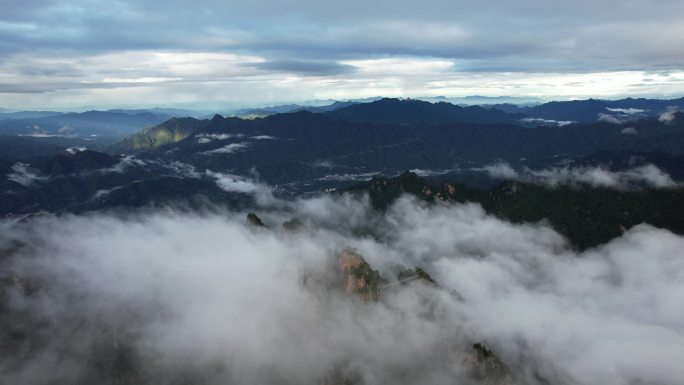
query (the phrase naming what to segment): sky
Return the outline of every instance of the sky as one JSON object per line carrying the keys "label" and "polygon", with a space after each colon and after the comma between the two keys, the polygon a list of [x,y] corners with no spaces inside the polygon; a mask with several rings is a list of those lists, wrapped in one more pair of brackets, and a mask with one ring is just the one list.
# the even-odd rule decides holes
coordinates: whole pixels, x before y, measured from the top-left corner
{"label": "sky", "polygon": [[432,0],[416,1],[394,0],[329,2],[325,1],[196,0],[192,1],[64,0],[0,0],[0,107],[16,109],[69,108],[80,106],[171,106],[264,105],[276,103],[334,99],[339,100],[380,96],[405,97],[437,96],[460,97],[469,95],[508,96],[538,99],[617,98],[625,96],[676,97],[684,95],[684,4],[681,0],[648,0],[562,1],[554,0],[488,1]]}

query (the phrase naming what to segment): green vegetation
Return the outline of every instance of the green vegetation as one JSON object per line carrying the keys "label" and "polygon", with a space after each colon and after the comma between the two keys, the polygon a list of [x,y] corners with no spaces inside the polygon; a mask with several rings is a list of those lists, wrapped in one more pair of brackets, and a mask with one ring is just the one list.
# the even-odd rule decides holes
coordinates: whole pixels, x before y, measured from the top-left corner
{"label": "green vegetation", "polygon": [[373,206],[380,210],[384,210],[403,194],[410,194],[430,203],[438,200],[454,202],[473,202],[481,204],[487,212],[516,223],[533,223],[545,220],[557,231],[566,237],[575,248],[582,250],[602,244],[620,235],[633,226],[645,223],[684,235],[684,189],[646,189],[627,191],[586,186],[574,187],[566,186],[554,188],[515,182],[504,183],[490,190],[483,190],[451,182],[438,186],[431,185],[414,173],[406,172],[395,178],[377,178],[354,187],[350,191],[368,192]]}
{"label": "green vegetation", "polygon": [[115,146],[114,150],[123,152],[151,150],[170,143],[175,143],[189,137],[203,121],[192,118],[173,118],[161,124],[143,129],[142,131],[126,138]]}

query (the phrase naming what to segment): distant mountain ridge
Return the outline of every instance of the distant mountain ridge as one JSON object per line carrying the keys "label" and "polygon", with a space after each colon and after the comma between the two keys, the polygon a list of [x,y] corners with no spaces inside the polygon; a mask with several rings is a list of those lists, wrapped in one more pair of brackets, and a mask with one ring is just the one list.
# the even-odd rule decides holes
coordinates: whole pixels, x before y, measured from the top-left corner
{"label": "distant mountain ridge", "polygon": [[[489,212],[512,221],[533,223],[546,219],[575,246],[581,249],[598,245],[620,235],[629,228],[643,221],[684,235],[684,188],[649,188],[626,191],[585,185],[581,188],[566,185],[553,187],[514,181],[501,182],[491,188],[481,189],[459,183],[458,177],[436,184],[409,171],[397,176],[377,176],[368,182],[355,183],[341,192],[368,193],[373,207],[382,211],[403,194],[411,194],[426,202],[446,201],[479,203]],[[253,207],[255,199],[249,190],[227,190],[221,187],[214,172],[180,172],[172,167],[176,161],[160,163],[158,159],[143,160],[124,156],[115,156],[86,150],[47,158],[39,158],[27,163],[14,163],[0,160],[0,216],[29,214],[42,211],[55,212],[76,212],[177,203],[200,207],[217,204],[237,208]],[[646,159],[661,159],[660,164],[669,164],[682,175],[682,155],[677,157],[654,153],[614,153],[602,152],[578,161],[579,165],[597,163],[604,164],[623,159],[630,163],[633,156],[642,156]],[[213,164],[214,170],[220,170],[220,164]]]}
{"label": "distant mountain ridge", "polygon": [[[322,187],[327,178],[354,179],[353,175],[366,175],[370,173],[391,174],[406,169],[449,170],[461,164],[490,162],[499,158],[513,163],[521,160],[577,158],[601,151],[660,151],[672,154],[684,154],[684,115],[676,113],[672,122],[664,123],[653,117],[630,123],[628,132],[625,125],[602,122],[561,126],[524,127],[508,124],[451,123],[447,124],[419,123],[411,124],[364,123],[336,119],[330,115],[301,111],[296,113],[278,114],[260,119],[249,120],[216,116],[210,120],[192,120],[178,128],[186,138],[154,148],[147,147],[139,156],[191,164],[198,169],[227,170],[246,176],[254,169],[269,184],[296,183],[319,180]],[[150,143],[149,139],[142,138],[142,143]]]}
{"label": "distant mountain ridge", "polygon": [[353,105],[358,104],[358,102],[350,101],[336,101],[329,105],[319,106],[311,106],[295,104],[291,104],[268,107],[258,108],[242,109],[235,112],[232,115],[237,117],[249,119],[257,118],[261,118],[272,115],[282,113],[289,113],[301,111],[306,111],[318,113],[328,112]]}
{"label": "distant mountain ridge", "polygon": [[16,113],[0,114],[0,135],[55,136],[88,137],[93,135],[100,136],[122,136],[136,132],[146,127],[159,124],[180,114],[188,114],[186,110],[158,109],[149,110],[125,110],[89,111],[74,113],[44,112],[33,112],[29,111]]}
{"label": "distant mountain ridge", "polygon": [[532,118],[546,119],[560,121],[571,121],[583,123],[590,123],[599,120],[603,114],[626,117],[630,114],[640,116],[656,116],[673,107],[684,111],[684,98],[672,99],[627,98],[618,100],[611,100],[593,99],[569,101],[554,101],[534,106],[519,106],[512,104],[495,104],[488,107],[512,113],[524,114]]}
{"label": "distant mountain ridge", "polygon": [[326,115],[335,119],[366,123],[408,124],[423,123],[439,124],[452,123],[473,123],[486,124],[503,123],[514,124],[526,116],[522,114],[511,114],[497,110],[491,110],[477,106],[462,107],[450,103],[442,102],[432,103],[420,100],[385,98],[368,103],[357,104],[327,112]]}

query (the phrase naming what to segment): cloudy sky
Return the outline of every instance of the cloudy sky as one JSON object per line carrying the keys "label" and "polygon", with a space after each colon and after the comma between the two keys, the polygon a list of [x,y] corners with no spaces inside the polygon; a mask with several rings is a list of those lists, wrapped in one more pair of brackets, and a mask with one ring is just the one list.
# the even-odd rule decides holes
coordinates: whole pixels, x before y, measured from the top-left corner
{"label": "cloudy sky", "polygon": [[678,0],[644,0],[566,1],[550,0],[490,1],[424,0],[419,2],[395,0],[329,2],[323,1],[197,0],[193,1],[65,0],[0,0],[0,108],[67,108],[81,106],[184,106],[258,104],[333,98],[342,99],[376,96],[520,96],[547,99],[636,96],[672,97],[684,95],[684,1]]}

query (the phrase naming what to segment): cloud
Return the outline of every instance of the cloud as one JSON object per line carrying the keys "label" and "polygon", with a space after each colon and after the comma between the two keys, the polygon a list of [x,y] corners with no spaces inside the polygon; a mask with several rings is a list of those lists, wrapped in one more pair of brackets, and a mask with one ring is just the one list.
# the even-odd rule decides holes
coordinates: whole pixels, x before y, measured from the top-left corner
{"label": "cloud", "polygon": [[251,136],[250,138],[256,140],[276,140],[277,138],[273,136],[267,135],[259,135],[255,136]]}
{"label": "cloud", "polygon": [[215,179],[217,185],[222,189],[229,192],[235,192],[255,195],[254,196],[260,204],[267,204],[274,201],[273,192],[269,186],[247,177],[228,173],[214,172],[210,170],[205,170],[205,175]]}
{"label": "cloud", "polygon": [[108,189],[101,189],[96,191],[93,196],[92,199],[98,199],[109,194],[110,193],[121,188],[123,186],[118,186]]}
{"label": "cloud", "polygon": [[454,171],[458,171],[457,167],[452,169],[432,170],[426,169],[415,169],[409,170],[419,176],[424,177],[435,176],[440,175],[444,175]]}
{"label": "cloud", "polygon": [[[202,177],[202,173],[196,170],[196,169],[193,165],[185,163],[179,161],[165,162],[159,161],[158,164],[165,169],[171,171],[174,175],[184,177],[197,179]],[[154,163],[152,160],[148,162]]]}
{"label": "cloud", "polygon": [[28,164],[17,162],[12,167],[12,172],[7,175],[7,179],[13,181],[22,185],[25,187],[31,187],[38,182],[45,180],[49,177],[45,176],[40,176],[37,171],[30,168]]}
{"label": "cloud", "polygon": [[519,173],[508,164],[504,162],[498,162],[479,168],[472,168],[473,171],[482,171],[487,173],[490,177],[500,179],[515,179],[519,178]]}
{"label": "cloud", "polygon": [[606,110],[611,112],[611,114],[605,113],[599,113],[597,117],[599,121],[615,124],[622,124],[627,122],[634,121],[644,116],[643,114],[646,110],[634,108],[610,108],[606,107]]}
{"label": "cloud", "polygon": [[227,191],[248,193],[252,193],[264,187],[248,178],[241,176],[230,174],[215,172],[206,169],[205,174],[216,179],[219,186]]}
{"label": "cloud", "polygon": [[599,113],[598,116],[598,121],[603,122],[614,124],[618,124],[617,125],[630,121],[630,119],[626,119],[622,117],[614,115],[603,113]]}
{"label": "cloud", "polygon": [[40,133],[33,133],[29,134],[21,134],[17,136],[24,136],[37,138],[41,138],[60,137],[64,137],[65,135],[54,134]]}
{"label": "cloud", "polygon": [[133,155],[124,155],[121,159],[117,164],[109,168],[104,168],[97,171],[104,174],[109,173],[124,173],[128,169],[132,167],[142,167],[146,165],[146,161],[137,158]]}
{"label": "cloud", "polygon": [[[487,215],[477,204],[426,207],[403,197],[383,215],[371,211],[367,200],[342,196],[304,199],[286,204],[281,210],[258,212],[273,231],[252,229],[245,223],[244,214],[216,209],[201,213],[167,210],[120,215],[38,216],[22,221],[0,220],[0,245],[5,251],[12,242],[24,242],[2,266],[3,279],[10,271],[19,283],[9,291],[13,297],[2,317],[24,317],[22,323],[11,324],[41,341],[27,357],[15,362],[16,353],[0,357],[3,379],[17,385],[42,382],[72,383],[125,373],[164,384],[180,378],[209,383],[317,383],[325,379],[354,378],[364,383],[433,384],[465,382],[461,355],[473,342],[484,341],[520,376],[522,383],[587,384],[677,383],[684,375],[678,360],[684,353],[682,292],[684,288],[684,238],[646,225],[638,226],[606,245],[578,254],[570,249],[563,238],[545,225],[515,225]],[[420,266],[440,284],[434,288],[417,282],[386,287],[379,302],[366,302],[346,294],[335,267],[337,254],[346,247],[358,251],[388,282],[396,282],[399,268]],[[294,233],[276,229],[279,222],[294,217],[300,218],[303,228]],[[37,282],[34,294],[23,297],[21,286]],[[102,372],[118,356],[116,371]]]}
{"label": "cloud", "polygon": [[[628,6],[617,0],[594,3],[585,0],[564,4],[561,9],[538,0],[526,0],[519,6],[500,0],[485,4],[470,4],[463,1],[430,0],[419,4],[406,1],[357,1],[324,6],[298,1],[254,2],[203,0],[193,5],[197,12],[187,19],[188,3],[172,2],[161,9],[151,0],[124,0],[109,4],[75,0],[64,3],[33,1],[5,5],[0,23],[0,74],[0,104],[21,108],[50,104],[71,107],[89,105],[152,103],[241,102],[264,103],[273,101],[363,97],[368,94],[389,96],[548,95],[567,98],[649,94],[660,96],[681,94],[683,53],[670,47],[683,46],[682,4],[674,0],[650,1]],[[446,66],[411,72],[411,81],[377,72],[370,78],[367,64],[380,61],[442,63]]]}
{"label": "cloud", "polygon": [[534,118],[523,118],[520,122],[527,123],[543,125],[550,125],[563,126],[574,123],[576,122],[571,121],[559,121],[550,119]]}
{"label": "cloud", "polygon": [[249,142],[242,142],[240,143],[233,143],[211,150],[200,152],[200,154],[204,155],[227,154],[231,154],[242,151],[249,147]]}
{"label": "cloud", "polygon": [[642,109],[632,108],[608,108],[607,106],[606,110],[613,112],[622,113],[622,114],[631,115],[636,115],[641,114],[646,111]]}
{"label": "cloud", "polygon": [[294,73],[309,76],[318,76],[341,75],[353,73],[357,68],[351,65],[334,62],[306,61],[287,61],[281,60],[279,61],[269,61],[253,64],[253,66],[259,69],[279,71],[287,73]]}
{"label": "cloud", "polygon": [[621,134],[628,135],[637,135],[638,133],[638,131],[633,127],[628,127],[621,130]]}
{"label": "cloud", "polygon": [[325,159],[321,159],[313,162],[311,164],[312,167],[321,168],[332,168],[336,165],[331,160]]}
{"label": "cloud", "polygon": [[506,179],[512,179],[530,183],[542,184],[552,187],[557,187],[562,185],[569,186],[585,184],[595,187],[622,189],[628,189],[646,186],[654,188],[674,188],[681,185],[674,181],[671,176],[654,165],[649,164],[621,171],[612,171],[602,166],[590,167],[554,167],[539,169],[532,169],[525,167],[522,171],[517,171],[504,161],[480,168],[475,168],[471,170],[486,172],[491,178]]}
{"label": "cloud", "polygon": [[241,138],[245,136],[242,134],[228,134],[224,133],[218,134],[213,134],[201,133],[195,135],[198,144],[205,144],[210,143],[215,140],[225,140],[233,138]]}
{"label": "cloud", "polygon": [[82,152],[88,149],[85,147],[71,147],[66,149],[65,148],[65,152],[69,152],[68,153],[73,155],[79,152]]}
{"label": "cloud", "polygon": [[659,115],[659,121],[663,123],[669,124],[673,122],[676,116],[676,113],[680,111],[678,107],[668,107],[667,111]]}
{"label": "cloud", "polygon": [[[366,181],[370,180],[375,176],[380,174],[380,172],[367,172],[365,173],[356,173],[334,174],[329,174],[322,177],[317,180],[330,181]],[[320,167],[325,167],[324,165]]]}
{"label": "cloud", "polygon": [[592,186],[625,189],[635,185],[644,184],[651,187],[660,188],[672,188],[677,186],[670,176],[652,164],[651,164],[623,171],[611,171],[602,167],[554,168],[534,171],[530,170],[530,174],[535,178],[539,178],[546,184],[553,186],[564,184],[586,183]]}

